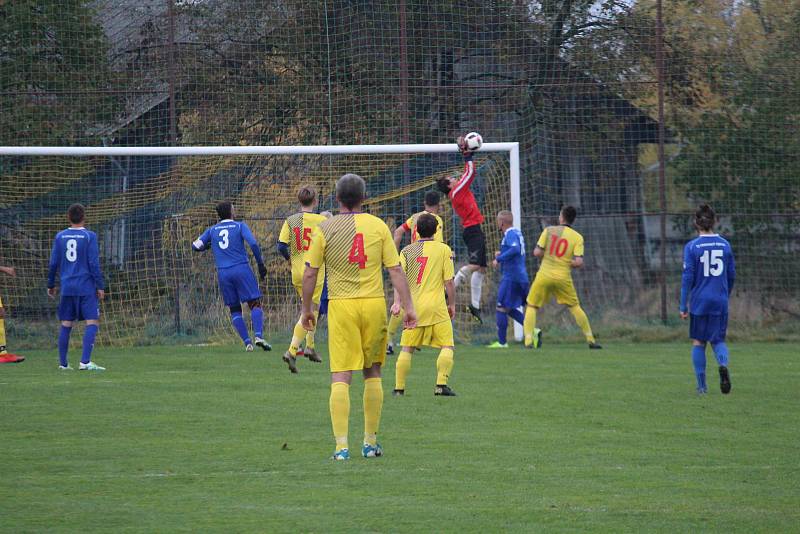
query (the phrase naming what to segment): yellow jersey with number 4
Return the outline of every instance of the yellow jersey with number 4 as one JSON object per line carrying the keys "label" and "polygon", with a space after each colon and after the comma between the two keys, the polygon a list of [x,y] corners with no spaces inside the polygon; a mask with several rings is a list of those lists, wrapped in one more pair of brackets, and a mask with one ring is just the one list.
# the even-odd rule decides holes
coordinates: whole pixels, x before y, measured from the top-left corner
{"label": "yellow jersey with number 4", "polygon": [[382,220],[372,215],[363,213],[349,213],[337,215],[320,223],[312,232],[310,249],[305,252],[305,262],[313,268],[322,268],[323,264],[326,269],[328,285],[328,296],[329,300],[356,298],[385,298],[383,283],[382,267],[397,267],[399,260],[390,230]]}
{"label": "yellow jersey with number 4", "polygon": [[536,245],[544,251],[538,274],[557,280],[571,280],[571,263],[574,257],[584,255],[584,243],[582,235],[566,225],[546,227],[542,232]]}
{"label": "yellow jersey with number 4", "polygon": [[[325,216],[319,214],[308,212],[299,212],[288,217],[284,222],[279,235],[279,241],[289,245],[291,266],[292,280],[294,286],[302,286],[302,280],[305,267],[304,256],[306,251],[310,248],[313,230],[318,224],[326,220]],[[318,280],[324,280],[324,272],[321,272]]]}
{"label": "yellow jersey with number 4", "polygon": [[406,274],[417,317],[418,328],[450,320],[445,299],[444,283],[454,277],[453,255],[449,246],[437,241],[422,239],[407,246],[400,252],[400,262]]}

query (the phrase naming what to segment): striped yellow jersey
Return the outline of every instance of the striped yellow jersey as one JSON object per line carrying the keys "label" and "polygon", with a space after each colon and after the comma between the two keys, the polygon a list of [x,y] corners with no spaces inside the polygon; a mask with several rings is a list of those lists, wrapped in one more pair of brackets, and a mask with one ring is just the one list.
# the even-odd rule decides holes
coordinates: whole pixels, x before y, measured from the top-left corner
{"label": "striped yellow jersey", "polygon": [[450,319],[445,298],[444,283],[454,277],[453,255],[450,247],[443,243],[428,239],[422,239],[407,246],[400,252],[400,262],[406,274],[416,313],[418,326],[428,326]]}
{"label": "striped yellow jersey", "polygon": [[426,214],[433,215],[436,219],[438,224],[437,229],[433,236],[433,240],[440,242],[444,242],[443,235],[443,221],[439,215],[431,213],[425,210],[414,214],[407,219],[403,226],[404,229],[411,232],[411,243],[416,242],[419,238],[416,227],[417,220],[421,215]]}
{"label": "striped yellow jersey", "polygon": [[582,235],[566,225],[546,227],[542,232],[536,245],[544,251],[539,273],[552,279],[561,280],[571,279],[571,262],[574,257],[584,255],[584,241]]}
{"label": "striped yellow jersey", "polygon": [[384,297],[382,267],[393,267],[399,264],[398,254],[388,227],[382,220],[372,215],[363,213],[350,213],[335,216],[320,223],[312,233],[310,249],[305,253],[305,262],[312,267],[321,268],[324,264],[327,274],[329,299],[367,298]]}
{"label": "striped yellow jersey", "polygon": [[[305,252],[310,248],[313,230],[319,223],[326,220],[325,216],[319,214],[307,212],[301,212],[289,216],[284,222],[279,235],[279,241],[289,245],[292,277],[292,281],[295,286],[301,286],[305,265],[304,258]],[[319,280],[324,280],[324,271],[319,274]]]}

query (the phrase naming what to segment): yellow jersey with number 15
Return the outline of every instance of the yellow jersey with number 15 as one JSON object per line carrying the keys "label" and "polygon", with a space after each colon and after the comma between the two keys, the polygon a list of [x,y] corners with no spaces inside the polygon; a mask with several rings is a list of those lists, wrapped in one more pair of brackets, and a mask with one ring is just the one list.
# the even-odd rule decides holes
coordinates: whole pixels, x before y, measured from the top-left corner
{"label": "yellow jersey with number 15", "polygon": [[[305,267],[304,257],[305,253],[310,247],[313,229],[320,223],[326,220],[325,216],[319,214],[308,212],[299,212],[288,217],[284,222],[279,235],[279,241],[289,245],[291,266],[292,279],[293,285],[298,286],[302,285],[302,280]],[[324,272],[322,272],[319,279],[324,281]]]}
{"label": "yellow jersey with number 15", "polygon": [[454,277],[453,255],[451,249],[443,243],[423,238],[407,246],[400,252],[400,262],[406,274],[417,317],[417,327],[429,326],[450,319],[445,298],[444,283]]}
{"label": "yellow jersey with number 15", "polygon": [[538,273],[555,280],[564,280],[571,279],[571,262],[574,257],[584,255],[584,241],[582,235],[566,225],[546,227],[542,232],[536,245],[544,251],[540,268]]}
{"label": "yellow jersey with number 15", "polygon": [[320,268],[324,265],[326,269],[328,285],[328,296],[329,300],[356,298],[385,298],[383,283],[382,267],[390,268],[399,265],[398,254],[390,230],[382,220],[372,215],[363,213],[350,213],[337,215],[320,223],[312,232],[310,249],[305,253],[305,262],[313,268]]}

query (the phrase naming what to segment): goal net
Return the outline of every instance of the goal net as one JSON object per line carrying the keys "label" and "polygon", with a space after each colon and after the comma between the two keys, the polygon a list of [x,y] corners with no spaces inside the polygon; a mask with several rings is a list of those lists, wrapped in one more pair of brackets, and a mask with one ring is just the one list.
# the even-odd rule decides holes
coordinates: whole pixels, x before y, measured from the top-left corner
{"label": "goal net", "polygon": [[[298,211],[297,192],[301,186],[311,185],[318,193],[320,211],[338,209],[333,193],[336,178],[353,171],[366,179],[368,196],[363,209],[385,220],[392,230],[422,208],[425,191],[435,189],[436,178],[461,174],[464,162],[454,145],[382,146],[280,147],[83,148],[28,147],[6,148],[1,150],[0,231],[4,262],[16,267],[18,278],[3,289],[5,305],[14,310],[13,333],[15,341],[37,343],[52,339],[56,307],[44,291],[53,236],[67,226],[66,209],[74,201],[86,205],[86,227],[98,233],[102,268],[107,281],[107,296],[102,306],[100,342],[107,344],[159,343],[178,335],[199,343],[234,340],[228,313],[219,296],[213,255],[193,253],[189,244],[216,220],[214,205],[221,200],[233,201],[237,219],[246,221],[260,243],[269,272],[263,286],[266,333],[279,339],[288,337],[300,308],[288,265],[275,248],[284,218]],[[517,143],[487,143],[475,156],[477,176],[472,188],[487,220],[484,226],[490,252],[498,249],[500,234],[492,222],[500,209],[512,209],[520,220]],[[455,251],[457,266],[466,259],[459,221],[445,196],[441,203],[446,241]],[[487,326],[482,334],[463,312],[457,316],[457,334],[462,341],[487,338],[493,330]],[[489,276],[484,291],[484,309],[493,310],[494,277]],[[459,287],[458,306],[463,309],[469,301],[469,285]]]}

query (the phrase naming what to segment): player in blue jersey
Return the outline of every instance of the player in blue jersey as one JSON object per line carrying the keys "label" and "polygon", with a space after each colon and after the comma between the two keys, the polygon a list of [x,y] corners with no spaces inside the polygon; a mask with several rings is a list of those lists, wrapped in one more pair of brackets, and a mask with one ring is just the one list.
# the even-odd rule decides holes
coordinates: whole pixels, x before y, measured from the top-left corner
{"label": "player in blue jersey", "polygon": [[509,316],[523,326],[524,316],[518,308],[524,304],[528,292],[529,280],[526,268],[526,254],[524,238],[520,230],[514,226],[513,214],[509,211],[503,210],[497,214],[497,224],[503,235],[501,250],[495,253],[495,258],[492,264],[495,268],[501,268],[502,276],[498,290],[496,316],[498,339],[487,348],[508,348],[507,340],[508,320]]}
{"label": "player in blue jersey", "polygon": [[60,272],[60,291],[61,295],[58,307],[58,317],[61,322],[58,344],[60,370],[72,370],[67,357],[70,335],[74,321],[87,321],[83,339],[83,350],[79,370],[103,371],[106,369],[91,361],[91,355],[99,326],[99,301],[104,298],[105,283],[100,268],[98,239],[95,233],[84,228],[85,208],[80,204],[74,204],[69,207],[67,214],[71,226],[55,235],[50,259],[47,286],[50,298],[56,297],[55,276]]}
{"label": "player in blue jersey", "polygon": [[713,231],[717,216],[710,206],[704,204],[696,210],[694,223],[699,235],[685,246],[680,304],[680,315],[682,319],[690,318],[690,337],[693,343],[692,356],[697,383],[697,392],[704,395],[707,391],[706,378],[706,342],[711,344],[719,366],[720,386],[722,394],[728,394],[731,390],[731,382],[728,367],[728,349],[725,343],[728,317],[728,301],[733,288],[735,277],[735,261],[730,243]]}
{"label": "player in blue jersey", "polygon": [[[211,248],[213,253],[218,273],[218,281],[224,304],[230,308],[232,324],[244,343],[246,351],[254,351],[254,344],[266,351],[271,350],[271,346],[263,339],[263,311],[261,307],[261,293],[256,279],[250,267],[245,245],[247,242],[257,262],[259,274],[262,280],[266,277],[267,272],[257,241],[246,223],[234,221],[234,210],[231,202],[221,202],[215,208],[220,221],[208,229],[192,243],[193,250],[199,252]],[[242,314],[242,302],[247,303],[251,311],[251,319],[254,336],[252,340]]]}

